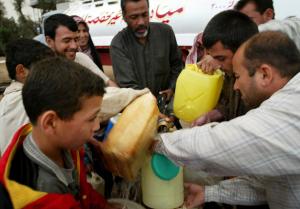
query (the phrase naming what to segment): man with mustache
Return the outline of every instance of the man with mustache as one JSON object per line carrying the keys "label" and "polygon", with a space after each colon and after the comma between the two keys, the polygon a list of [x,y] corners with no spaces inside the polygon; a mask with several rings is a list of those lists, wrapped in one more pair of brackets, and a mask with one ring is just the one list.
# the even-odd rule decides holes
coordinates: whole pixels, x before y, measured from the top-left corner
{"label": "man with mustache", "polygon": [[161,140],[155,145],[155,151],[164,154],[178,164],[197,170],[202,170],[212,175],[223,176],[241,176],[236,178],[223,181],[216,185],[203,187],[195,185],[187,184],[187,190],[186,207],[191,208],[212,201],[231,204],[248,205],[258,205],[267,203],[270,209],[300,208],[300,166],[299,138],[300,130],[299,124],[300,117],[299,104],[300,84],[300,54],[294,42],[284,33],[268,31],[257,34],[241,45],[233,57],[233,71],[236,79],[234,89],[240,91],[244,102],[253,109],[245,114],[232,120],[220,123],[210,123],[204,126],[181,130],[160,135]]}
{"label": "man with mustache", "polygon": [[88,56],[81,52],[78,52],[78,36],[77,32],[78,28],[76,23],[73,18],[67,15],[63,14],[54,14],[46,19],[44,24],[45,36],[45,40],[48,45],[55,53],[68,59],[76,62],[91,70],[102,78],[107,86],[117,86],[113,81],[108,78]]}
{"label": "man with mustache", "polygon": [[130,87],[136,89],[141,89],[148,87],[155,96],[162,94],[166,94],[168,100],[173,94],[176,80],[183,66],[179,53],[175,35],[171,27],[165,24],[149,22],[149,0],[121,0],[121,7],[124,20],[128,25],[114,37],[111,43],[111,55],[114,74],[118,85],[121,87]]}

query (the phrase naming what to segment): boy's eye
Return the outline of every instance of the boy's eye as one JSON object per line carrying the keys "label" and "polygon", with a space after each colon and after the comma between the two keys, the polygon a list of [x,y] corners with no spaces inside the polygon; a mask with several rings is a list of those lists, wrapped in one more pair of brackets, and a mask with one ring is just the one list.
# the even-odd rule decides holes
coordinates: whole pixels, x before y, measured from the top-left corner
{"label": "boy's eye", "polygon": [[90,122],[94,122],[96,119],[100,119],[100,114],[97,114],[97,115],[93,117],[88,120]]}
{"label": "boy's eye", "polygon": [[94,120],[98,117],[94,117],[88,120],[91,122],[96,121]]}

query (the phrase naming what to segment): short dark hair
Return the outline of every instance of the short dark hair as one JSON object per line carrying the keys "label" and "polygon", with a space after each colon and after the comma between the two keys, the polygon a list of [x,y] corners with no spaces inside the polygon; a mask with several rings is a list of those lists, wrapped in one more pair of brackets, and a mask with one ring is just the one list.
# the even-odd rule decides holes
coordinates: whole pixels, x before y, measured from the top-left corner
{"label": "short dark hair", "polygon": [[[123,15],[127,12],[125,12],[125,7],[127,2],[138,2],[143,0],[121,0],[121,2],[120,2]],[[146,1],[148,5],[149,8],[149,0],[146,0]]]}
{"label": "short dark hair", "polygon": [[232,10],[228,10],[219,13],[212,18],[207,25],[203,33],[203,46],[208,49],[210,48],[219,41],[223,44],[225,48],[229,49],[234,53],[242,43],[255,34],[258,33],[258,27],[248,16],[237,11]]}
{"label": "short dark hair", "polygon": [[44,58],[54,56],[54,53],[50,48],[43,44],[37,41],[30,39],[21,38],[16,40],[12,41],[6,45],[6,49],[5,53],[6,59],[6,65],[9,76],[12,79],[16,79],[16,65],[21,64],[28,69],[30,69],[31,65],[36,62]]}
{"label": "short dark hair", "polygon": [[59,26],[63,26],[67,27],[70,31],[77,32],[78,28],[77,24],[76,23],[73,19],[73,18],[67,15],[63,14],[59,13],[61,14],[56,14],[52,15],[45,20],[44,26],[45,36],[49,36],[50,38],[55,39],[56,34],[56,30]]}
{"label": "short dark hair", "polygon": [[252,3],[256,5],[256,11],[262,14],[268,9],[272,9],[274,13],[273,19],[275,15],[275,13],[273,4],[273,0],[239,0],[234,7],[235,10],[239,11],[243,9],[248,3]]}
{"label": "short dark hair", "polygon": [[245,43],[244,59],[244,63],[243,63],[248,70],[249,76],[253,76],[255,73],[257,68],[263,64],[268,64],[272,66],[277,69],[282,77],[286,77],[290,78],[300,72],[300,53],[296,45],[293,40],[289,38],[286,34],[278,31],[265,31],[267,32],[262,32],[254,36]]}
{"label": "short dark hair", "polygon": [[80,110],[84,99],[94,96],[103,96],[104,92],[104,81],[98,76],[86,68],[74,62],[61,57],[55,57],[53,58],[45,59],[33,65],[32,69],[24,85],[22,92],[23,103],[27,114],[32,124],[36,124],[38,117],[44,112],[50,110],[54,110],[59,117],[64,120],[68,120],[72,118],[75,113]]}

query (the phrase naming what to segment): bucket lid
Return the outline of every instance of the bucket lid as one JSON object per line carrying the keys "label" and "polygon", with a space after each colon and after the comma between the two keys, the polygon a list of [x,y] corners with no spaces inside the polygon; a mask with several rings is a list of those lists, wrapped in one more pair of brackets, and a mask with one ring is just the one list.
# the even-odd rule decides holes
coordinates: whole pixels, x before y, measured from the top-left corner
{"label": "bucket lid", "polygon": [[154,172],[156,176],[163,180],[170,180],[176,177],[179,172],[179,167],[177,166],[166,157],[163,155],[158,153],[154,153],[151,160],[151,165]]}

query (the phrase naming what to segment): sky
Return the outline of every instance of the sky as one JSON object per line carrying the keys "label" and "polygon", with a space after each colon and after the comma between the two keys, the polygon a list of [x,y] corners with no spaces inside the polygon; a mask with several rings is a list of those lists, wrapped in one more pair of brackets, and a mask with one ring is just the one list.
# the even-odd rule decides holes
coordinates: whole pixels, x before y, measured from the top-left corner
{"label": "sky", "polygon": [[[276,18],[281,19],[285,18],[287,16],[291,15],[295,15],[299,17],[300,12],[299,11],[300,1],[298,0],[273,0],[275,9],[276,17]],[[22,10],[24,14],[28,16],[34,21],[39,21],[41,16],[40,11],[39,9],[35,9],[30,6],[30,2],[33,2],[37,0],[24,0],[23,6]],[[13,17],[17,22],[18,17],[13,5],[14,0],[0,0],[2,2],[6,9],[6,17],[11,18],[9,17]],[[209,2],[213,0],[211,0],[206,1]]]}
{"label": "sky", "polygon": [[[30,0],[24,0],[24,1],[23,5],[22,10],[24,14],[24,15],[28,16],[34,21],[39,21],[41,14],[40,16],[40,11],[39,9],[35,9],[30,6]],[[13,17],[17,22],[18,16],[14,8],[13,4],[14,0],[0,0],[3,4],[6,10],[6,15],[4,15],[8,18],[9,18]]]}

